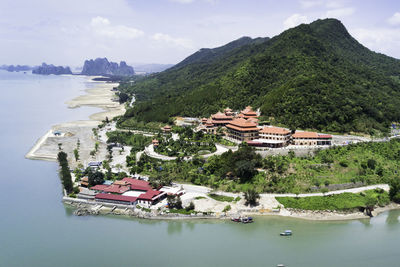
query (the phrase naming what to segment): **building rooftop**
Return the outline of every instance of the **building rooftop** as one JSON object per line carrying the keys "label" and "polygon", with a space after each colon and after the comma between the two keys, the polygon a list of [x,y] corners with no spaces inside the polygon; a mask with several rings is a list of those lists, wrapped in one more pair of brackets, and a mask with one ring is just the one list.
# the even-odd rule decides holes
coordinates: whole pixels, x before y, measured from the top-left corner
{"label": "building rooftop", "polygon": [[257,113],[254,111],[253,111],[251,106],[248,106],[243,110],[240,112],[246,116],[257,116]]}
{"label": "building rooftop", "polygon": [[122,186],[114,184],[110,186],[109,186],[102,191],[106,192],[120,194],[124,193],[125,192],[130,190],[130,187],[128,186]]}
{"label": "building rooftop", "polygon": [[290,134],[290,131],[284,128],[276,127],[265,127],[259,131],[261,132],[259,133],[270,134],[278,134],[285,135]]}
{"label": "building rooftop", "polygon": [[107,185],[101,184],[103,185],[96,185],[90,188],[92,190],[103,191],[111,185]]}
{"label": "building rooftop", "polygon": [[315,132],[297,132],[297,131],[291,136],[294,138],[317,138],[319,137],[317,133]]}
{"label": "building rooftop", "polygon": [[230,122],[226,127],[229,128],[240,131],[247,131],[251,130],[254,131],[258,131],[259,129],[256,123],[242,118],[237,118]]}
{"label": "building rooftop", "polygon": [[149,183],[149,182],[142,180],[140,180],[132,178],[127,177],[122,179],[122,180],[128,182],[126,183],[130,185],[130,189],[133,190],[138,190],[145,191],[152,190],[152,188]]}
{"label": "building rooftop", "polygon": [[232,120],[233,118],[233,116],[227,115],[226,114],[221,112],[217,112],[216,114],[212,115],[212,119],[215,120]]}
{"label": "building rooftop", "polygon": [[119,195],[110,194],[101,193],[99,194],[98,194],[94,197],[97,199],[111,200],[127,202],[135,202],[137,199],[137,197],[135,197]]}
{"label": "building rooftop", "polygon": [[160,195],[160,194],[164,192],[154,190],[150,190],[145,193],[141,194],[138,198],[138,199],[145,200],[151,200],[156,196]]}

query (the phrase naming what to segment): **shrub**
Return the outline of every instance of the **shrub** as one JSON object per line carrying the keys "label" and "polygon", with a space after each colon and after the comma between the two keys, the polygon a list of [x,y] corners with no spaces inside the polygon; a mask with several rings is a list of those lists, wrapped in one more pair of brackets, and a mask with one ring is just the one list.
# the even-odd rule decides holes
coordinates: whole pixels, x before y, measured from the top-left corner
{"label": "shrub", "polygon": [[230,205],[226,205],[228,206],[225,206],[222,212],[226,212],[231,210],[231,206]]}
{"label": "shrub", "polygon": [[245,192],[245,196],[246,204],[247,205],[255,206],[257,203],[260,196],[254,189],[249,189],[249,190]]}
{"label": "shrub", "polygon": [[184,209],[187,211],[193,211],[195,208],[195,206],[193,202],[189,202],[191,203]]}

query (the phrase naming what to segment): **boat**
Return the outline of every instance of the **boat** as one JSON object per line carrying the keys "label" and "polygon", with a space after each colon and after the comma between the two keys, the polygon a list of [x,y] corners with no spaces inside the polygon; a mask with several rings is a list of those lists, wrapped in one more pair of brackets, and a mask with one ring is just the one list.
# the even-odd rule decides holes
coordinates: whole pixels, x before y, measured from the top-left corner
{"label": "boat", "polygon": [[236,222],[241,222],[241,217],[233,217],[232,216],[231,221]]}
{"label": "boat", "polygon": [[252,223],[253,222],[253,218],[251,217],[243,217],[242,219],[241,217],[241,222],[244,223]]}
{"label": "boat", "polygon": [[291,236],[292,235],[292,231],[290,230],[286,230],[283,232],[279,234],[282,236]]}

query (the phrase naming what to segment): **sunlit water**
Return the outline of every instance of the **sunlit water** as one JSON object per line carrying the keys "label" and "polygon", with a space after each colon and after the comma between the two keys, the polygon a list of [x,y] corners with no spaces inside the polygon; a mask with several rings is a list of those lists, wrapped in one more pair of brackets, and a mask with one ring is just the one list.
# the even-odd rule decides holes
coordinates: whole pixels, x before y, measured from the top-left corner
{"label": "sunlit water", "polygon": [[[89,108],[67,109],[65,102],[80,94],[94,83],[88,83],[86,77],[68,76],[41,76],[19,73],[0,72],[0,89],[2,93],[0,100],[0,171],[0,266],[275,266],[282,263],[288,266],[399,266],[400,255],[398,246],[400,239],[399,210],[385,213],[373,219],[341,222],[316,222],[276,217],[256,217],[255,223],[246,225],[217,220],[173,221],[159,221],[141,220],[123,217],[77,217],[61,203],[61,187],[57,172],[57,163],[27,160],[24,156],[38,139],[55,123],[84,119],[99,109]],[[278,233],[290,228],[295,234],[291,237],[280,237]]]}

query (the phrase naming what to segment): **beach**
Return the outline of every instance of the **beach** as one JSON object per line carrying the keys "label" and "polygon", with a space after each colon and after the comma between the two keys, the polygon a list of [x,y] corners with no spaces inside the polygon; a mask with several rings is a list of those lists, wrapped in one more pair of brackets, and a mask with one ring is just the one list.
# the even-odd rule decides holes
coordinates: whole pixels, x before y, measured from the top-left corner
{"label": "beach", "polygon": [[[68,101],[65,104],[72,109],[84,106],[93,107],[102,109],[102,111],[91,114],[87,120],[83,120],[61,123],[53,126],[40,138],[26,155],[26,158],[30,159],[56,161],[60,143],[63,151],[72,156],[79,139],[80,145],[79,153],[82,164],[92,160],[100,159],[105,157],[106,149],[106,144],[99,143],[99,151],[94,158],[90,156],[90,151],[94,148],[96,141],[93,137],[92,129],[97,127],[106,118],[111,119],[117,116],[123,115],[125,111],[125,106],[115,101],[116,97],[115,92],[111,90],[119,84],[93,81],[93,77],[88,77],[90,83],[94,83],[94,87],[85,90],[85,94]],[[70,158],[71,168],[75,167],[78,163]]]}

